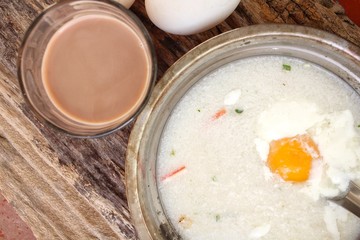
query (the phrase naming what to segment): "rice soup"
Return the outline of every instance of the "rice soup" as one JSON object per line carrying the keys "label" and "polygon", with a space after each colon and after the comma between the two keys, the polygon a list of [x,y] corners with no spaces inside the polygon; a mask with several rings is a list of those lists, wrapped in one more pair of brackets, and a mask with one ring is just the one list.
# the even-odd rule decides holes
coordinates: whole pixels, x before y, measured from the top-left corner
{"label": "rice soup", "polygon": [[[323,121],[331,122],[335,127],[341,123],[351,123],[347,135],[338,139],[359,139],[360,109],[360,97],[353,89],[335,75],[316,65],[298,59],[278,56],[262,56],[242,59],[223,66],[209,74],[197,82],[178,103],[168,120],[162,135],[158,151],[157,168],[157,183],[162,203],[168,218],[183,239],[229,240],[254,239],[305,239],[355,239],[360,236],[360,220],[346,210],[330,202],[323,197],[342,189],[347,183],[331,186],[324,185],[332,176],[326,175],[329,171],[318,172],[316,168],[328,160],[324,158],[312,163],[309,175],[304,182],[286,181],[269,168],[266,158],[269,153],[268,147],[273,139],[267,139],[268,134],[278,134],[276,130],[300,134],[305,128],[319,148],[319,155],[332,156],[336,153],[325,153],[327,144],[321,144],[322,136],[334,130],[323,126]],[[351,179],[356,181],[360,176],[360,156],[355,157],[355,167],[351,167]],[[281,123],[285,119],[296,119],[287,124]],[[349,152],[359,152],[353,147]],[[283,137],[287,137],[286,133],[278,133]],[[288,111],[289,116],[281,117]]]}

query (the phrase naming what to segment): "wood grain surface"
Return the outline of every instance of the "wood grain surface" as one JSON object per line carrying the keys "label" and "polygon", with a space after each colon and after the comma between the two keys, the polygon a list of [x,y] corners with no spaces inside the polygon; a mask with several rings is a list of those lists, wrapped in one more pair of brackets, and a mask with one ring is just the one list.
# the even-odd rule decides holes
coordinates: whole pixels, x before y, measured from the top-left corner
{"label": "wood grain surface", "polygon": [[[24,34],[29,25],[42,10],[56,1],[49,0],[0,0],[0,191],[17,210],[22,219],[27,223],[38,239],[137,239],[130,217],[126,199],[124,172],[126,145],[131,129],[131,125],[106,137],[94,139],[80,139],[72,138],[51,128],[37,118],[25,103],[22,97],[17,78],[17,52]],[[285,23],[309,26],[331,32],[342,37],[360,47],[360,29],[347,18],[342,7],[332,0],[242,0],[234,13],[223,23],[203,33],[189,36],[178,36],[165,33],[152,24],[146,14],[143,0],[137,0],[131,9],[144,23],[151,35],[156,49],[158,60],[158,80],[171,65],[189,50],[204,41],[223,32],[245,26],[262,23]]]}

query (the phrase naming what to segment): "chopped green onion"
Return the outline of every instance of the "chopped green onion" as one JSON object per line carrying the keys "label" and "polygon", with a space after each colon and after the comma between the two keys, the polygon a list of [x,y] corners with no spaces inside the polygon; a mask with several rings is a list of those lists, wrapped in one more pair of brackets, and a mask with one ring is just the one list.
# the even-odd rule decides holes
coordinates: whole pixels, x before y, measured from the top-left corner
{"label": "chopped green onion", "polygon": [[220,221],[220,215],[218,213],[215,217],[216,222]]}
{"label": "chopped green onion", "polygon": [[175,150],[173,148],[170,154],[171,156],[175,156]]}
{"label": "chopped green onion", "polygon": [[291,71],[291,66],[287,64],[284,64],[282,65],[284,70],[289,71]]}
{"label": "chopped green onion", "polygon": [[239,114],[243,113],[244,110],[240,109],[235,109],[235,112]]}
{"label": "chopped green onion", "polygon": [[356,127],[360,128],[360,124]]}
{"label": "chopped green onion", "polygon": [[201,112],[201,110],[199,109],[196,111]]}
{"label": "chopped green onion", "polygon": [[212,181],[216,182],[217,181],[217,177],[216,176],[212,176],[211,180],[212,178]]}

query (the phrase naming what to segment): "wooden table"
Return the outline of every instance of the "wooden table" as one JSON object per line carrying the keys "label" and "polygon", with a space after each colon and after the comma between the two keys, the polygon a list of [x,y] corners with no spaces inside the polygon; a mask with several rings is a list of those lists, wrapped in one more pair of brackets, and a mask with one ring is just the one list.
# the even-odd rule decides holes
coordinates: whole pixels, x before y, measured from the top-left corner
{"label": "wooden table", "polygon": [[[0,0],[0,191],[17,210],[20,215],[30,227],[38,239],[137,239],[130,217],[126,199],[124,173],[125,157],[127,142],[132,125],[109,136],[96,139],[75,139],[58,132],[37,119],[24,102],[20,91],[16,73],[17,52],[25,31],[31,22],[42,10],[56,1],[50,0]],[[137,0],[131,10],[141,19],[151,34],[156,48],[158,60],[158,80],[162,77],[167,68],[188,51],[200,43],[220,33],[243,26],[262,23],[285,23],[305,25],[325,30],[337,34],[360,47],[360,28],[352,23],[346,16],[343,9],[332,0],[242,0],[235,12],[223,23],[212,29],[203,33],[190,36],[177,36],[168,34],[160,30],[151,23],[146,14],[143,0]]]}

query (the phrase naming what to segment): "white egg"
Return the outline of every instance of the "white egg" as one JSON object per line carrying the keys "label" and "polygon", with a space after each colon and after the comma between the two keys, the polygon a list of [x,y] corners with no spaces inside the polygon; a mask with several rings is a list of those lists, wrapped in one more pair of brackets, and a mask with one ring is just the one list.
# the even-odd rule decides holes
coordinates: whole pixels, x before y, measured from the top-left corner
{"label": "white egg", "polygon": [[127,8],[130,8],[131,7],[135,0],[118,0],[119,4],[120,3]]}
{"label": "white egg", "polygon": [[145,0],[145,5],[147,13],[150,19],[156,26],[165,31],[173,34],[186,35],[202,32],[215,26],[227,18],[235,9],[241,0]]}

